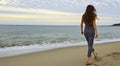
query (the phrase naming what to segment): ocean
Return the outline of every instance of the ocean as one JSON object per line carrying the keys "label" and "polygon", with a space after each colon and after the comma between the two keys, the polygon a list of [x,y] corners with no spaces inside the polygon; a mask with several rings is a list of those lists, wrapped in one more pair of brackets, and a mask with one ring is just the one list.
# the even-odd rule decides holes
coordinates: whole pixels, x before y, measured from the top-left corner
{"label": "ocean", "polygon": [[[80,34],[80,26],[69,26],[61,25],[63,26],[49,25],[0,25],[0,57],[3,57],[17,55],[27,53],[33,52],[42,51],[58,48],[65,47],[74,46],[87,45],[87,43],[83,35]],[[95,44],[98,44],[108,42],[120,41],[120,27],[116,26],[98,26],[99,37],[95,39]]]}

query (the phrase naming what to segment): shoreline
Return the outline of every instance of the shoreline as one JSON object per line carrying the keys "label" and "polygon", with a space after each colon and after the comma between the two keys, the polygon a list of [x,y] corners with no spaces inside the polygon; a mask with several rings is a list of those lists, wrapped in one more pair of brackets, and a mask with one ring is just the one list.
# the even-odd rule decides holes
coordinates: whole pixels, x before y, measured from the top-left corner
{"label": "shoreline", "polygon": [[[54,49],[46,51],[40,52],[35,52],[27,54],[13,56],[11,57],[0,58],[0,65],[3,66],[34,66],[32,65],[39,66],[81,66],[79,65],[83,66],[87,66],[85,65],[85,61],[87,50],[87,46],[75,46],[73,47],[67,47]],[[93,57],[90,59],[95,63],[92,65],[96,66],[94,65],[99,66],[119,66],[120,62],[120,41],[116,42],[112,42],[101,44],[94,45],[94,46],[97,51],[98,55],[98,59],[96,60],[95,61]]]}
{"label": "shoreline", "polygon": [[[42,45],[44,46],[39,45],[35,45],[25,46],[18,46],[5,48],[1,48],[0,51],[0,58],[8,57],[20,55],[24,54],[28,54],[36,52],[43,52],[56,49],[63,48],[71,47],[78,46],[86,46],[87,44],[85,40],[84,42],[78,43],[74,44],[76,43],[72,44],[61,44],[61,43],[50,45],[52,44],[46,45]],[[120,39],[115,39],[117,40],[109,40],[101,41],[97,41],[93,42],[96,44],[94,45],[98,44],[102,44],[114,42],[119,42],[120,40]]]}

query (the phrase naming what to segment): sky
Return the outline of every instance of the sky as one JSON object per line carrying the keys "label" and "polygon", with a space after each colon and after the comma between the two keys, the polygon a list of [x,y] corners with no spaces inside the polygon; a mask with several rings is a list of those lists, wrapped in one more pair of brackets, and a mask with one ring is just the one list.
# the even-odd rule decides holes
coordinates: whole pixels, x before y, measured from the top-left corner
{"label": "sky", "polygon": [[111,25],[115,23],[120,23],[120,0],[0,0],[0,24],[7,25],[79,25],[81,20],[81,17],[84,12],[86,8],[86,6],[90,4],[95,6],[99,20],[97,20],[97,25]]}

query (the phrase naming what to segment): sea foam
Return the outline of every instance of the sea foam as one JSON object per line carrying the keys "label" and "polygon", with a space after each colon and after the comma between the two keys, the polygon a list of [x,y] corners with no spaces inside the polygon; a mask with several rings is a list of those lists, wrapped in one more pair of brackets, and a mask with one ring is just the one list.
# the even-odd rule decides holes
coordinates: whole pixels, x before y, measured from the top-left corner
{"label": "sea foam", "polygon": [[[6,57],[18,55],[30,53],[35,52],[40,52],[54,49],[59,48],[69,47],[74,46],[80,46],[87,45],[86,41],[81,42],[72,44],[74,43],[59,43],[49,44],[39,45],[35,44],[37,45],[23,46],[18,46],[12,47],[0,48],[0,57]],[[101,41],[95,41],[95,44],[101,44],[111,42],[115,42],[120,41],[120,39],[113,39],[109,40],[111,39],[107,40],[109,39],[105,39]]]}

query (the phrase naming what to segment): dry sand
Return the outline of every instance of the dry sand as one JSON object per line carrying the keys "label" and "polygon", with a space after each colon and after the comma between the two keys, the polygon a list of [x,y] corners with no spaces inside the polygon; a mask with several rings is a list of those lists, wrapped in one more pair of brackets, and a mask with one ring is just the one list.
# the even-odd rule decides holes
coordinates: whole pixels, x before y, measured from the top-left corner
{"label": "dry sand", "polygon": [[[61,48],[52,50],[41,52],[32,53],[21,55],[10,57],[0,58],[0,66],[88,66],[85,64],[86,62],[85,58],[86,60],[87,50],[87,46],[75,46],[77,47],[73,47]],[[91,65],[89,66],[120,66],[120,42],[113,42],[111,43],[107,43],[103,44],[95,45],[94,46],[97,51],[98,55],[98,59],[96,60],[95,60],[92,55],[91,59],[94,63]]]}

